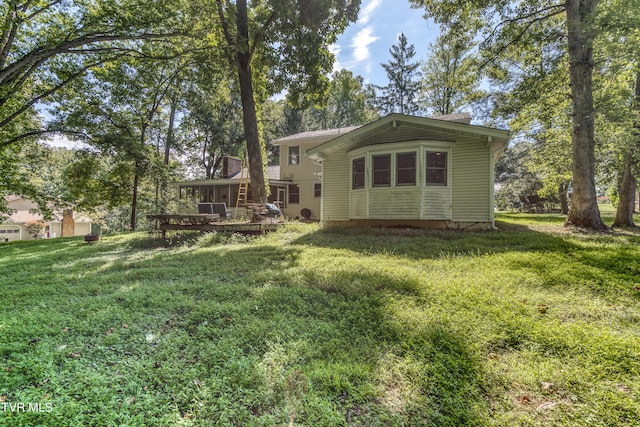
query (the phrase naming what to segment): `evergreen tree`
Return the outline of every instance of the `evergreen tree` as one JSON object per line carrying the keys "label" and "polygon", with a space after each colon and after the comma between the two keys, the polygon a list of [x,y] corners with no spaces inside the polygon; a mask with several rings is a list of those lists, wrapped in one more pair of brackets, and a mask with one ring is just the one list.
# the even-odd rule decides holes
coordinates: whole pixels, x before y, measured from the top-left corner
{"label": "evergreen tree", "polygon": [[385,71],[389,79],[389,84],[383,87],[375,86],[376,89],[381,90],[381,95],[375,97],[376,105],[383,116],[391,113],[414,114],[419,111],[418,97],[420,88],[420,73],[418,70],[419,62],[412,62],[412,59],[415,55],[415,49],[413,44],[409,45],[406,37],[402,32],[398,38],[398,43],[392,46],[390,50],[392,58],[388,63],[381,64]]}

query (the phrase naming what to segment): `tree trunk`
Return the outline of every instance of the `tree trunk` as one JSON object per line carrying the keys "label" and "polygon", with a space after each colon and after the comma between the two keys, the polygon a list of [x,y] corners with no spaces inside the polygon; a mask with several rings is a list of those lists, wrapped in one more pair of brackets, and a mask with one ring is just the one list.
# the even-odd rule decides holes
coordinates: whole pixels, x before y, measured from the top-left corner
{"label": "tree trunk", "polygon": [[596,229],[607,229],[600,216],[595,187],[595,153],[593,96],[592,89],[594,22],[597,0],[566,0],[566,5],[569,64],[573,114],[573,131],[572,135],[573,165],[572,169],[573,179],[573,195],[565,225]]}
{"label": "tree trunk", "polygon": [[558,191],[560,202],[560,204],[561,214],[566,215],[567,215],[569,210],[568,199],[568,187],[569,187],[567,183],[563,183],[559,185]]}
{"label": "tree trunk", "polygon": [[237,0],[237,21],[238,37],[240,46],[237,53],[239,81],[241,93],[241,101],[243,108],[243,122],[247,147],[247,151],[249,166],[249,174],[251,182],[251,196],[254,203],[267,202],[267,195],[265,181],[262,148],[259,137],[256,108],[254,98],[251,65],[251,53],[249,43],[249,35],[247,5],[247,0]]}
{"label": "tree trunk", "polygon": [[619,193],[619,201],[613,227],[634,227],[633,214],[635,206],[636,179],[633,173],[633,157],[631,153],[627,151],[623,176],[622,181],[618,189]]}
{"label": "tree trunk", "polygon": [[138,167],[138,163],[136,160],[135,168],[135,172],[133,184],[132,199],[131,213],[130,220],[130,231],[136,231],[136,224],[137,204],[138,192],[139,180]]}
{"label": "tree trunk", "polygon": [[173,97],[170,102],[170,112],[168,128],[167,132],[167,136],[165,144],[164,159],[164,164],[169,166],[170,155],[170,151],[174,144],[174,126],[177,107],[177,101],[176,97]]}
{"label": "tree trunk", "polygon": [[[631,143],[625,154],[625,165],[622,180],[618,189],[620,197],[615,219],[613,225],[615,227],[634,227],[633,216],[635,209],[637,182],[634,172],[634,153],[638,146],[639,142],[636,135],[636,140]],[[635,93],[635,100],[634,104],[636,113],[640,113],[640,71],[636,72]],[[636,131],[640,131],[640,119],[634,125]]]}

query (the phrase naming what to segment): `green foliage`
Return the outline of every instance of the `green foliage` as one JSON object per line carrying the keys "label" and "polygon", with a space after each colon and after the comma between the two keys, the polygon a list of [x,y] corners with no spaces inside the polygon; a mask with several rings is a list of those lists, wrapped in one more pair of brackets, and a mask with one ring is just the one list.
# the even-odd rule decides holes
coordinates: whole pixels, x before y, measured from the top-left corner
{"label": "green foliage", "polygon": [[31,236],[35,239],[40,239],[44,237],[45,231],[47,224],[45,221],[35,219],[25,223],[24,226],[27,232]]}
{"label": "green foliage", "polygon": [[212,234],[167,242],[142,233],[108,236],[92,246],[75,237],[0,245],[0,317],[1,363],[0,394],[6,403],[39,402],[53,406],[51,412],[4,412],[0,423],[11,425],[69,426],[74,425],[287,425],[292,420],[299,425],[402,426],[406,425],[465,426],[542,425],[582,426],[635,425],[639,420],[640,348],[637,343],[639,234],[630,231],[603,234],[567,233],[559,215],[498,215],[499,232],[480,233],[404,230],[320,230],[314,225],[296,224],[269,235],[245,240]]}
{"label": "green foliage", "polygon": [[208,179],[219,177],[222,166],[222,157],[227,156],[245,157],[243,146],[245,141],[242,120],[242,107],[234,84],[228,79],[222,79],[214,83],[209,81],[199,81],[187,91],[185,108],[188,112],[181,124],[181,138],[193,156],[191,162],[196,165],[198,171],[203,171],[196,175]]}
{"label": "green foliage", "polygon": [[473,36],[453,31],[449,31],[442,34],[437,38],[435,43],[430,45],[428,56],[422,69],[422,87],[426,108],[438,115],[446,115],[456,113],[463,107],[467,106],[480,96],[478,88],[481,77],[480,71],[477,66],[477,57],[471,52],[474,48]]}
{"label": "green foliage", "polygon": [[369,102],[373,95],[369,87],[364,85],[364,79],[360,76],[355,76],[349,70],[341,70],[333,73],[330,85],[327,105],[323,107],[316,107],[309,110],[307,116],[312,116],[308,119],[305,127],[309,130],[322,129],[329,129],[346,127],[366,124],[374,120],[378,117],[374,107]]}
{"label": "green foliage", "polygon": [[50,101],[49,97],[62,89],[89,70],[124,56],[147,55],[142,50],[142,40],[147,40],[146,45],[157,43],[160,38],[166,40],[189,26],[187,16],[180,13],[180,0],[163,2],[122,0],[86,1],[22,2],[10,0],[0,4],[0,117],[1,148],[27,137],[40,134],[44,130],[32,119],[35,115],[33,107],[37,104]]}

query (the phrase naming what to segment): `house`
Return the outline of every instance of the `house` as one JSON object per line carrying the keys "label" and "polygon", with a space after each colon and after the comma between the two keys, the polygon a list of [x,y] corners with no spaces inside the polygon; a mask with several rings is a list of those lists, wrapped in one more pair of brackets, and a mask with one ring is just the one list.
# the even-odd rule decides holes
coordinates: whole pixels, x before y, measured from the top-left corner
{"label": "house", "polygon": [[280,148],[280,180],[287,183],[285,199],[287,204],[287,215],[292,218],[301,217],[316,219],[320,219],[321,215],[322,178],[322,168],[320,164],[307,156],[307,151],[336,138],[354,131],[360,126],[325,130],[309,131],[277,139],[270,143]]}
{"label": "house", "polygon": [[[270,190],[269,202],[277,203],[288,218],[306,218],[320,220],[326,225],[403,225],[419,227],[458,228],[492,228],[493,222],[494,163],[508,143],[509,132],[470,124],[471,118],[467,113],[429,118],[393,114],[363,126],[305,132],[277,139],[270,143],[280,148],[279,166],[269,166],[267,171]],[[197,202],[225,203],[231,208],[235,207],[242,176],[249,176],[239,159],[224,158],[222,179],[179,182],[181,200],[188,200],[189,208],[197,213]]]}
{"label": "house", "polygon": [[[240,217],[245,214],[243,206],[240,212],[235,212],[241,181],[246,181],[248,186],[247,199],[239,205],[251,202],[250,197],[251,193],[250,189],[251,181],[249,175],[248,168],[243,165],[241,160],[233,157],[224,157],[221,178],[217,179],[197,180],[173,183],[179,188],[180,212],[187,213],[198,213],[198,203],[225,203],[229,211]],[[280,166],[267,166],[267,180],[270,188],[269,202],[278,204],[286,213],[287,199],[287,192],[292,182],[280,180]]]}
{"label": "house", "polygon": [[[268,202],[277,204],[288,218],[303,218],[319,220],[320,214],[321,178],[320,179],[321,166],[307,157],[304,152],[316,146],[357,128],[357,127],[334,129],[306,132],[278,139],[270,143],[280,148],[279,165],[267,166],[267,175],[270,192]],[[179,188],[179,195],[181,202],[181,213],[197,212],[197,204],[203,202],[224,203],[233,211],[236,206],[241,179],[249,176],[248,169],[243,165],[241,160],[233,157],[224,157],[222,165],[221,179],[188,181],[175,183]],[[237,213],[238,218],[244,214],[243,210]],[[250,187],[251,179],[247,178]]]}
{"label": "house", "polygon": [[[6,242],[18,240],[32,240],[34,239],[25,228],[25,224],[35,220],[38,221],[44,220],[41,214],[35,213],[37,209],[37,205],[30,200],[20,196],[11,195],[5,198],[8,206],[11,212],[10,216],[4,221],[0,222],[0,242]],[[92,224],[91,219],[76,216],[73,211],[69,209],[62,212],[54,212],[54,219],[46,222],[44,233],[44,238],[78,236],[82,236],[90,233]]]}
{"label": "house", "polygon": [[[323,143],[306,150],[307,157],[321,166],[321,198],[320,219],[324,225],[391,226],[468,229],[491,229],[494,225],[494,165],[509,141],[509,132],[470,124],[470,116],[466,114],[429,118],[392,114],[359,128],[337,135]],[[289,145],[296,140],[294,136],[287,139]]]}

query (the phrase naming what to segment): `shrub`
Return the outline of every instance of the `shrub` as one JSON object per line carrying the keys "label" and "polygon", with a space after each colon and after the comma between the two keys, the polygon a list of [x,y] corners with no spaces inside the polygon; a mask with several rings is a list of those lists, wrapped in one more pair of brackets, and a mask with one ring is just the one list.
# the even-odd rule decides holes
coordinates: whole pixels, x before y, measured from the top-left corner
{"label": "shrub", "polygon": [[35,219],[25,223],[25,227],[27,231],[34,239],[38,239],[43,238],[45,234],[45,230],[47,226],[47,223],[41,220],[35,220]]}

